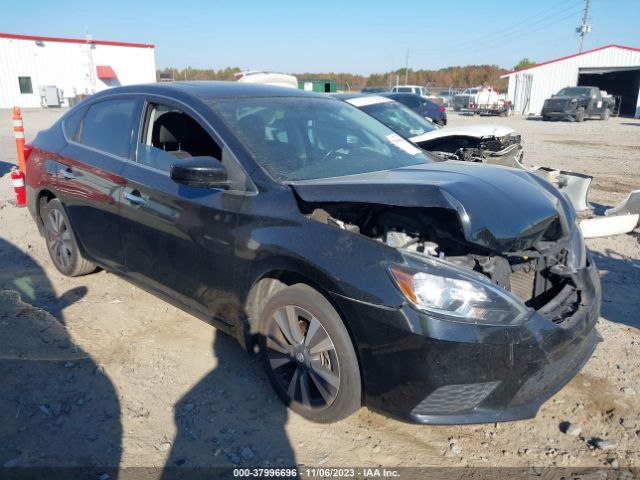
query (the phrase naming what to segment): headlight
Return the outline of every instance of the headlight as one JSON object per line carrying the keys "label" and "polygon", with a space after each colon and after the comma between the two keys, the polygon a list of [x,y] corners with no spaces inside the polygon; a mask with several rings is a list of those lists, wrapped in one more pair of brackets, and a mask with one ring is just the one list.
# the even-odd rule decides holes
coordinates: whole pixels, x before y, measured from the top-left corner
{"label": "headlight", "polygon": [[405,255],[411,265],[394,265],[389,267],[389,272],[395,284],[416,309],[453,321],[490,325],[517,325],[523,322],[529,311],[522,303],[508,292],[490,282],[487,277],[461,268],[438,259],[425,258],[413,259]]}

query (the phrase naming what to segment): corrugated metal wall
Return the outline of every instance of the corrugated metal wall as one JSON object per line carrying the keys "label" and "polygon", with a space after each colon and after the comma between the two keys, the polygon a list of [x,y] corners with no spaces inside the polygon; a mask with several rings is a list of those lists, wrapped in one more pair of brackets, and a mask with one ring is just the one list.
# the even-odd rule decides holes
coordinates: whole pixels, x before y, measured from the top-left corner
{"label": "corrugated metal wall", "polygon": [[[508,97],[514,104],[514,111],[526,114],[540,114],[544,100],[564,87],[577,85],[579,69],[591,67],[615,67],[640,66],[640,51],[626,49],[611,47],[528,69],[518,73],[511,74],[509,78]],[[525,74],[533,76],[528,106],[525,106],[525,99],[519,90],[520,86],[527,84],[524,80]],[[640,94],[635,116],[640,118]]]}
{"label": "corrugated metal wall", "polygon": [[[22,107],[40,107],[41,103],[38,87],[52,85],[64,90],[64,97],[93,93],[118,84],[124,85],[151,82],[155,82],[155,57],[153,48],[75,43],[65,43],[45,40],[41,46],[32,40],[0,38],[0,108],[9,108],[16,105]],[[117,80],[105,82],[97,78],[95,70],[96,65],[110,65],[118,76]],[[18,77],[30,77],[33,89],[33,94],[20,94]],[[91,47],[91,58],[88,54]]]}

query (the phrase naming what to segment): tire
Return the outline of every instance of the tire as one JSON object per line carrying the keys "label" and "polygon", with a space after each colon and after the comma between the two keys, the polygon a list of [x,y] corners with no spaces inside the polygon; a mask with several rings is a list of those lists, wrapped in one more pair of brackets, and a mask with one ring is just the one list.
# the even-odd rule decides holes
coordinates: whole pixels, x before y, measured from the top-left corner
{"label": "tire", "polygon": [[271,383],[283,402],[300,415],[315,422],[331,423],[348,417],[361,407],[362,390],[359,367],[355,351],[349,335],[339,315],[326,298],[314,289],[304,284],[296,284],[280,291],[268,300],[259,319],[260,339],[260,354]]}
{"label": "tire", "polygon": [[605,108],[605,109],[601,115],[600,118],[602,120],[608,120],[610,117],[610,113],[611,113],[609,108]]}
{"label": "tire", "polygon": [[579,107],[577,111],[576,116],[575,118],[577,122],[583,122],[585,118],[585,111],[584,107]]}
{"label": "tire", "polygon": [[55,266],[62,274],[72,277],[84,275],[92,273],[96,270],[96,265],[82,257],[77,241],[76,237],[72,229],[67,215],[61,203],[56,197],[46,204],[45,211],[43,217],[46,243],[51,258]]}
{"label": "tire", "polygon": [[550,120],[550,117],[546,116],[542,116],[542,121],[546,121],[545,122]]}

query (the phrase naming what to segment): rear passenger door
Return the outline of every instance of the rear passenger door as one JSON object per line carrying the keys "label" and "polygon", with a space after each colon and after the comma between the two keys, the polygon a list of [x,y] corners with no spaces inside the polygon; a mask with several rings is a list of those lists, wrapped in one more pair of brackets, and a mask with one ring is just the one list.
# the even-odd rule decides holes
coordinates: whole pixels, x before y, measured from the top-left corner
{"label": "rear passenger door", "polygon": [[174,182],[169,175],[170,165],[178,160],[196,156],[210,156],[221,162],[223,155],[223,148],[204,127],[205,123],[197,113],[186,106],[148,98],[144,105],[140,130],[136,143],[136,158],[127,164],[123,175],[126,179],[122,194],[122,234],[128,274],[152,289],[170,296],[181,304],[202,315],[229,325],[235,323],[238,303],[233,296],[235,277],[233,266],[234,246],[234,235],[238,219],[237,213],[245,197],[242,193],[229,190],[187,187]]}
{"label": "rear passenger door", "polygon": [[119,204],[124,183],[122,175],[125,165],[131,156],[136,120],[138,116],[139,102],[135,96],[115,96],[89,103],[65,120],[64,128],[67,144],[57,161],[57,186],[60,199],[65,206],[75,233],[83,249],[94,259],[110,268],[124,270],[124,257],[120,235]]}

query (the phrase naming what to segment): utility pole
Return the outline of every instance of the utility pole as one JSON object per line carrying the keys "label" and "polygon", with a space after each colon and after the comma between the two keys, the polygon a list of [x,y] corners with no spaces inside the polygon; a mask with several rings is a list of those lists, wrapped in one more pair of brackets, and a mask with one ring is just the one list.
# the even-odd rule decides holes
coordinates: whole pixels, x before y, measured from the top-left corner
{"label": "utility pole", "polygon": [[585,6],[582,20],[582,24],[576,28],[576,32],[580,35],[579,49],[579,53],[583,52],[584,39],[587,33],[591,32],[591,27],[588,23],[588,16],[590,4],[590,0],[585,0]]}
{"label": "utility pole", "polygon": [[406,86],[408,83],[408,76],[409,58],[409,50],[407,47],[406,53],[405,72],[405,78],[404,82]]}

